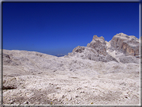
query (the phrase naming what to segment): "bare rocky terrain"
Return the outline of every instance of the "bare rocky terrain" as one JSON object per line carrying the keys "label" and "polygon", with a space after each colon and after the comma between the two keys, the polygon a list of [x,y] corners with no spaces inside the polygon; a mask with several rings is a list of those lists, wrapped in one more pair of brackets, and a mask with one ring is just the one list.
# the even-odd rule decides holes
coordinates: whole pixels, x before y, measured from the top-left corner
{"label": "bare rocky terrain", "polygon": [[[140,105],[140,89],[141,91],[140,82],[140,67],[139,44],[139,40],[135,37],[129,36],[120,32],[119,34],[115,35],[111,41],[107,42],[101,37],[94,36],[92,41],[85,47],[83,46],[79,46],[74,49],[72,53],[62,57],[58,57],[50,55],[32,51],[8,50],[3,50],[3,104],[6,105],[10,104],[19,105],[38,105],[42,104],[47,105]],[[116,40],[121,42],[113,42]],[[130,45],[129,41],[133,41]],[[114,39],[115,36],[118,39]],[[116,43],[116,47],[114,44]]]}

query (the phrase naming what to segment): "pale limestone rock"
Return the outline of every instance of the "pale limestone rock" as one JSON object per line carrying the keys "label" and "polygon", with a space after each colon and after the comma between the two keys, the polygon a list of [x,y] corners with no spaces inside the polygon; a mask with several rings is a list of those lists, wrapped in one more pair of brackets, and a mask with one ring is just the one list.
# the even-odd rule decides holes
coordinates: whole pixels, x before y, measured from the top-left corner
{"label": "pale limestone rock", "polygon": [[92,40],[88,45],[87,43],[87,47],[83,47],[79,46],[73,49],[72,53],[69,53],[68,56],[82,57],[80,58],[84,59],[87,59],[97,61],[107,62],[110,61],[116,61],[117,63],[117,60],[107,53],[107,49],[105,41],[103,37],[99,37],[96,35],[94,35]]}
{"label": "pale limestone rock", "polygon": [[[5,61],[3,64],[3,104],[22,104],[26,105],[35,104],[57,105],[77,105],[75,104],[84,105],[118,105],[140,105],[140,66],[137,60],[131,61],[127,61],[129,56],[127,56],[123,53],[117,50],[111,50],[110,42],[106,42],[102,37],[100,38],[94,35],[92,42],[86,47],[78,47],[73,51],[75,52],[69,53],[73,56],[68,55],[63,57],[58,57],[37,52],[23,51],[14,50],[8,51],[10,50],[4,50],[4,54],[3,59]],[[117,61],[114,60],[110,61],[111,58],[106,58],[113,56]],[[100,47],[95,43],[99,43]],[[135,57],[131,56],[132,60]],[[99,49],[105,49],[100,51]],[[12,63],[18,64],[16,65]],[[99,50],[99,52],[96,51]]]}
{"label": "pale limestone rock", "polygon": [[113,50],[117,50],[122,52],[126,55],[139,56],[139,42],[138,38],[137,38],[134,36],[129,36],[123,33],[118,33],[120,34],[116,34],[112,39],[110,43],[111,43],[111,47]]}

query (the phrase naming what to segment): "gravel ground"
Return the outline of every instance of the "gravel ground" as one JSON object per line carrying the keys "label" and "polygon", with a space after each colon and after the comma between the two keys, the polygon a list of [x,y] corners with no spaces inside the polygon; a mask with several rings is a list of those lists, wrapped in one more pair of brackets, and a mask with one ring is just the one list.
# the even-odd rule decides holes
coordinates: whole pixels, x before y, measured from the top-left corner
{"label": "gravel ground", "polygon": [[41,104],[48,105],[107,105],[140,105],[140,75],[139,64],[130,63],[126,64],[119,63],[115,62],[97,62],[85,59],[81,59],[73,57],[71,58],[57,57],[36,52],[16,51],[6,51],[3,53],[10,55],[10,59],[6,59],[3,68],[3,104],[7,105],[12,104],[17,105],[15,104],[26,105],[37,105]]}

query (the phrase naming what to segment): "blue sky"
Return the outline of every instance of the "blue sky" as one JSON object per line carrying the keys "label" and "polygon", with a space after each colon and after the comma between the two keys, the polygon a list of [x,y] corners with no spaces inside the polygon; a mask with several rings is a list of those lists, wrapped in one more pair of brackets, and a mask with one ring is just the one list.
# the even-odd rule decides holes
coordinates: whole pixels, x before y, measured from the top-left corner
{"label": "blue sky", "polygon": [[93,35],[102,36],[108,41],[111,40],[114,35],[122,32],[128,35],[133,35],[139,38],[139,3],[3,3],[3,49],[14,50],[19,50],[36,51],[40,52],[54,55],[55,54],[66,54],[72,51],[75,47],[80,46],[85,46],[93,39]]}

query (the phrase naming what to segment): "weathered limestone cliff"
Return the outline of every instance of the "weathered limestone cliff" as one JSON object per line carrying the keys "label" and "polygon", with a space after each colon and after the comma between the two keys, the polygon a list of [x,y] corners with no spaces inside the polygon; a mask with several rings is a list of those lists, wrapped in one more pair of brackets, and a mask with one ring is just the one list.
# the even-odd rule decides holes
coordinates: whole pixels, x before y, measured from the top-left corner
{"label": "weathered limestone cliff", "polygon": [[84,59],[87,59],[97,61],[107,62],[112,61],[124,63],[139,63],[139,39],[138,39],[134,36],[129,36],[123,33],[119,33],[114,36],[111,41],[107,42],[107,40],[106,42],[103,36],[99,37],[96,35],[94,35],[92,41],[89,43],[88,43],[86,47],[83,46],[79,46],[73,49],[72,53],[70,53],[69,52],[68,57],[72,57],[72,56],[76,57],[80,57]]}
{"label": "weathered limestone cliff", "polygon": [[139,42],[138,38],[137,38],[134,36],[129,36],[123,33],[118,33],[120,34],[117,34],[113,37],[111,41],[111,45],[112,49],[117,50],[122,52],[126,55],[128,55],[137,56],[135,57],[139,56]]}
{"label": "weathered limestone cliff", "polygon": [[100,61],[104,62],[115,61],[117,62],[118,61],[106,52],[106,47],[107,49],[105,41],[103,37],[99,37],[96,35],[94,35],[92,41],[89,43],[88,43],[86,47],[82,46],[79,46],[73,49],[72,53],[70,53],[69,52],[68,57],[74,56],[75,57],[81,57],[83,59],[88,59],[96,61]]}

